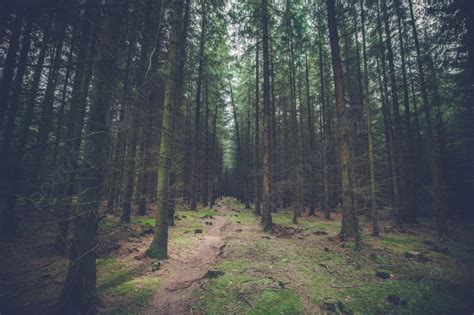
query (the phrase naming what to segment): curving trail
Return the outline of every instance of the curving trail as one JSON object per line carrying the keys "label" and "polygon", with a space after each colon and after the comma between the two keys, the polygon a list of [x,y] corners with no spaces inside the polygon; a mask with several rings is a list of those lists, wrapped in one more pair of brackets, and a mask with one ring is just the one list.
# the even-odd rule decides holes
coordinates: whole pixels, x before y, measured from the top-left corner
{"label": "curving trail", "polygon": [[223,233],[226,227],[225,216],[231,212],[227,205],[218,204],[219,215],[212,221],[213,225],[207,230],[200,241],[198,246],[191,252],[179,257],[174,253],[170,253],[170,258],[163,262],[160,273],[164,280],[164,284],[161,287],[155,294],[150,306],[143,314],[158,314],[162,315],[175,314],[191,314],[193,311],[189,303],[194,289],[203,278],[206,273],[217,261],[225,245]]}

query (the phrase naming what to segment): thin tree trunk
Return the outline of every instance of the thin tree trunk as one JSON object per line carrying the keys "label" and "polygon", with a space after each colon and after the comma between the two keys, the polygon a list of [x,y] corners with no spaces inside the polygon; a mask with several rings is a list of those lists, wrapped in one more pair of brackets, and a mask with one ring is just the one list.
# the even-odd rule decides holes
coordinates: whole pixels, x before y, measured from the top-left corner
{"label": "thin tree trunk", "polygon": [[368,62],[366,42],[365,17],[364,0],[360,0],[361,20],[362,38],[363,54],[364,76],[364,101],[366,116],[367,139],[368,151],[370,187],[370,202],[371,206],[370,213],[370,217],[372,225],[372,236],[379,236],[378,215],[376,194],[377,192],[375,176],[375,169],[373,143],[372,122],[369,81],[368,66]]}
{"label": "thin tree trunk", "polygon": [[195,119],[194,132],[194,136],[192,148],[192,164],[191,187],[191,210],[195,211],[197,208],[198,184],[199,168],[199,158],[200,146],[199,142],[200,138],[200,115],[202,85],[205,59],[204,54],[206,35],[206,14],[205,1],[202,1],[201,16],[201,33],[200,37],[199,60],[197,84],[196,97]]}
{"label": "thin tree trunk", "polygon": [[409,97],[410,99],[409,91],[406,62],[404,37],[402,25],[405,21],[402,19],[401,6],[400,0],[395,0],[394,3],[397,15],[397,25],[399,33],[400,58],[401,60],[403,92],[404,116],[405,126],[407,138],[407,142],[405,149],[406,153],[405,164],[406,176],[404,176],[406,191],[406,206],[403,212],[403,220],[408,223],[416,223],[416,192],[414,182],[415,167],[414,166],[414,157],[415,149],[413,141],[411,122],[410,104]]}
{"label": "thin tree trunk", "polygon": [[254,213],[257,215],[261,215],[261,207],[260,203],[261,193],[260,170],[260,103],[260,88],[259,90],[260,83],[259,68],[260,70],[259,49],[259,42],[258,37],[256,41],[256,45],[255,82],[255,143],[255,152],[254,150],[255,158],[255,198]]}
{"label": "thin tree trunk", "polygon": [[439,159],[439,151],[438,144],[435,138],[432,125],[431,110],[431,106],[429,100],[421,53],[416,22],[414,14],[412,0],[408,0],[411,20],[412,31],[414,39],[415,45],[419,77],[423,103],[423,109],[426,125],[427,152],[432,182],[432,192],[433,209],[436,219],[438,233],[440,237],[446,233],[448,229],[446,218],[446,214],[442,206],[441,199],[441,182],[440,175],[441,173]]}
{"label": "thin tree trunk", "polygon": [[381,1],[381,6],[385,32],[388,63],[389,64],[390,88],[392,100],[393,118],[394,125],[393,136],[394,158],[394,167],[397,184],[399,188],[399,195],[397,199],[395,199],[396,217],[396,223],[398,228],[401,228],[403,220],[403,216],[405,204],[404,203],[406,191],[404,184],[405,184],[404,177],[404,167],[402,159],[402,133],[401,129],[398,94],[398,87],[395,69],[394,57],[392,45],[390,26],[386,1]]}
{"label": "thin tree trunk", "polygon": [[315,149],[315,134],[313,118],[313,108],[311,102],[309,83],[309,72],[308,59],[306,55],[305,59],[306,93],[306,100],[307,110],[308,120],[307,118],[309,137],[309,148],[310,170],[310,183],[311,191],[310,202],[309,215],[313,216],[315,215],[316,201],[317,196],[316,185],[316,158],[314,155],[316,154]]}
{"label": "thin tree trunk", "polygon": [[270,186],[271,188],[270,151],[270,138],[271,134],[270,125],[270,121],[271,117],[270,112],[270,73],[269,50],[269,33],[268,26],[269,22],[268,13],[268,0],[262,0],[262,30],[263,52],[263,80],[264,78],[263,86],[264,102],[263,129],[263,173],[262,206],[262,224],[265,231],[271,230],[272,226],[271,203]]}

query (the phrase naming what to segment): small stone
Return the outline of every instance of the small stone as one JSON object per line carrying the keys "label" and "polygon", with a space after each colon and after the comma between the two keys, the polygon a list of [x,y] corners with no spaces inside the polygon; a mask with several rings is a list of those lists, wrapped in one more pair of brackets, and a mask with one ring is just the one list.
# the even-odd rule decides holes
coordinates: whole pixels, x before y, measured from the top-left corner
{"label": "small stone", "polygon": [[201,229],[195,229],[194,232],[195,234],[199,234],[203,233],[203,230]]}
{"label": "small stone", "polygon": [[220,276],[225,274],[225,272],[217,270],[208,270],[204,276],[204,278],[210,278],[210,279],[219,277]]}
{"label": "small stone", "polygon": [[300,239],[304,239],[304,236],[302,235],[300,235],[296,238]]}
{"label": "small stone", "polygon": [[152,270],[153,272],[159,270],[161,266],[161,265],[160,261],[157,261],[153,263],[152,266]]}
{"label": "small stone", "polygon": [[377,272],[376,270],[376,276],[383,279],[388,279],[392,278],[392,274],[391,274],[388,272],[382,270],[378,270]]}
{"label": "small stone", "polygon": [[396,295],[388,295],[387,298],[388,302],[395,305],[407,305],[407,301],[406,301],[398,296]]}

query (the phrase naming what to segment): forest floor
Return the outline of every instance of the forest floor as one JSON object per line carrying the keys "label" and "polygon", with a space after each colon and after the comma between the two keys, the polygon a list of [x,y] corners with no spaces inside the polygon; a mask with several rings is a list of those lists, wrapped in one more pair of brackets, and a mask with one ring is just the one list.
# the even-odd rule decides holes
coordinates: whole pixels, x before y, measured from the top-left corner
{"label": "forest floor", "polygon": [[[341,243],[338,238],[341,222],[339,213],[333,213],[332,221],[326,221],[320,216],[299,218],[299,225],[292,224],[292,214],[289,208],[273,214],[275,227],[271,233],[263,232],[259,223],[260,219],[233,198],[222,198],[213,209],[190,210],[178,203],[175,219],[176,225],[169,230],[169,259],[158,261],[143,255],[151,242],[155,223],[153,204],[147,216],[140,217],[134,216],[130,225],[121,225],[117,217],[109,215],[102,219],[99,226],[99,238],[97,284],[100,301],[99,314],[347,314],[351,312],[369,314],[474,314],[474,226],[470,224],[452,226],[449,234],[440,243],[430,222],[424,221],[399,231],[389,228],[393,223],[389,220],[381,220],[382,234],[379,238],[371,237],[369,223],[362,219],[362,249],[356,248],[353,243]],[[51,248],[56,226],[32,225],[38,219],[32,217],[29,231],[10,244],[0,244],[0,266],[0,282],[8,289],[0,291],[0,309],[5,309],[5,314],[50,314],[61,290],[67,267],[67,257],[59,257]]]}
{"label": "forest floor", "polygon": [[[169,259],[158,262],[143,255],[151,241],[154,219],[150,217],[134,217],[131,228],[136,232],[123,240],[98,262],[98,288],[101,300],[100,314],[315,314],[327,313],[342,314],[348,313],[471,314],[474,310],[474,276],[472,272],[474,265],[474,242],[472,226],[465,226],[440,242],[426,221],[399,232],[387,228],[380,238],[371,237],[367,222],[361,222],[363,233],[363,248],[359,249],[350,243],[341,243],[337,237],[340,227],[340,217],[334,213],[332,221],[325,221],[320,217],[301,217],[297,226],[291,223],[292,213],[283,211],[273,215],[275,226],[273,233],[263,233],[259,224],[259,219],[232,198],[224,198],[212,209],[202,209],[196,212],[177,208],[176,226],[170,229]],[[115,218],[108,218],[102,226],[113,226]]]}

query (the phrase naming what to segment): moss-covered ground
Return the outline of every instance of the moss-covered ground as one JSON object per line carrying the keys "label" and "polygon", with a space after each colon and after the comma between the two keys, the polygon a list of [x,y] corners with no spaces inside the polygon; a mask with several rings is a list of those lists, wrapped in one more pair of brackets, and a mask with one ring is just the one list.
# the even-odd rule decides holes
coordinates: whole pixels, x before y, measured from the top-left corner
{"label": "moss-covered ground", "polygon": [[[362,249],[351,243],[341,243],[338,238],[341,217],[334,213],[332,221],[325,221],[322,216],[299,218],[298,225],[292,224],[292,212],[282,210],[272,215],[276,227],[272,233],[264,233],[259,225],[260,219],[233,198],[225,198],[213,209],[204,209],[194,212],[178,205],[175,220],[177,226],[170,228],[169,251],[177,258],[196,249],[217,216],[222,215],[226,222],[219,234],[225,244],[216,264],[208,269],[223,271],[222,275],[209,279],[203,279],[196,283],[189,305],[195,314],[321,314],[323,302],[329,298],[340,301],[355,314],[472,314],[474,310],[474,241],[472,225],[454,226],[449,234],[440,243],[429,222],[406,227],[403,233],[383,228],[390,225],[389,221],[381,220],[382,233],[380,238],[371,237],[367,222],[362,221]],[[156,260],[144,257],[143,253],[150,244],[155,220],[152,210],[148,216],[133,217],[130,225],[121,225],[118,218],[109,216],[101,220],[99,227],[99,245],[97,267],[97,289],[100,301],[99,314],[143,314],[158,297],[156,293],[166,285],[166,278],[156,265]],[[50,279],[57,283],[62,283],[68,262],[64,259],[41,272],[59,275]],[[60,291],[58,284],[34,295],[48,301],[47,307],[54,304]],[[405,252],[417,252],[425,259],[421,260],[407,258]],[[25,294],[19,301],[23,305],[33,298]],[[55,255],[40,261],[45,266],[46,260],[57,261]],[[219,213],[219,207],[225,207],[226,211]]]}
{"label": "moss-covered ground", "polygon": [[[451,239],[439,244],[431,228],[425,225],[410,226],[406,233],[393,232],[377,238],[369,236],[369,228],[364,229],[362,250],[353,244],[340,242],[337,237],[340,227],[340,221],[336,215],[334,221],[325,221],[318,217],[301,217],[298,225],[292,224],[292,213],[281,212],[273,215],[273,222],[279,226],[274,234],[266,234],[261,231],[258,218],[233,200],[233,209],[239,211],[229,217],[232,222],[238,222],[244,227],[228,235],[226,253],[214,268],[226,273],[203,284],[202,289],[194,291],[194,306],[208,314],[320,314],[323,300],[330,298],[339,300],[355,314],[471,314],[474,309],[473,256],[474,240],[469,239],[469,226],[462,230]],[[416,251],[428,259],[427,263],[405,258],[406,251]],[[389,275],[388,280],[377,276],[377,272]],[[441,246],[447,248],[438,253],[435,248]]]}

